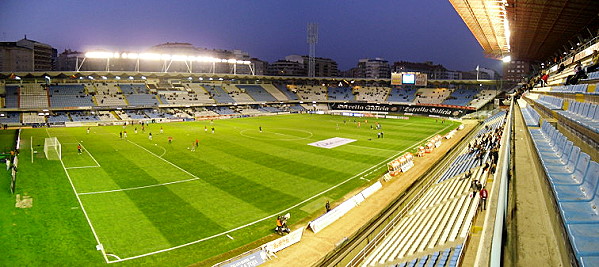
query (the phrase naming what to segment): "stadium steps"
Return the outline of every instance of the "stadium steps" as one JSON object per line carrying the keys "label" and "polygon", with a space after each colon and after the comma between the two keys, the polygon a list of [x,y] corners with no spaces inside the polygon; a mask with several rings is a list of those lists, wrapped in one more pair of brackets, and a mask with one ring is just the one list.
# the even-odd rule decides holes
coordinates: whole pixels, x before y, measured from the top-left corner
{"label": "stadium steps", "polygon": [[113,116],[118,120],[122,120],[122,118],[113,110],[114,111],[110,111]]}
{"label": "stadium steps", "polygon": [[450,247],[419,256],[415,258],[404,261],[403,260],[397,263],[390,264],[384,266],[397,267],[454,267],[458,265],[460,257],[461,257],[464,244],[463,243],[459,243]]}
{"label": "stadium steps", "polygon": [[288,101],[289,99],[287,96],[273,85],[271,84],[262,84],[261,86],[276,99],[279,101]]}

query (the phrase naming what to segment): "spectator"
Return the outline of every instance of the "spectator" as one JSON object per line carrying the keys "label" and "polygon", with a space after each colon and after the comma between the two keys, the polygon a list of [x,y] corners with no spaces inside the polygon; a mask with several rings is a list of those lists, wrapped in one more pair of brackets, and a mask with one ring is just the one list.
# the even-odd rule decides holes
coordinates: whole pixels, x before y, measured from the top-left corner
{"label": "spectator", "polygon": [[483,186],[481,190],[480,191],[480,197],[482,202],[480,208],[481,206],[483,210],[486,210],[486,201],[488,197],[488,193],[487,189]]}
{"label": "spectator", "polygon": [[561,73],[565,68],[565,66],[562,62],[562,64],[560,64],[558,70],[557,68],[557,73]]}
{"label": "spectator", "polygon": [[596,50],[594,50],[592,54],[592,57],[590,65],[586,67],[586,73],[588,73],[596,71],[598,68],[599,70],[599,52]]}
{"label": "spectator", "polygon": [[587,77],[585,72],[580,61],[577,61],[575,66],[574,68],[575,74],[573,75],[568,76],[566,80],[566,85],[571,85],[578,84],[578,81]]}
{"label": "spectator", "polygon": [[547,86],[547,81],[549,77],[548,73],[544,73],[541,78],[541,86],[543,87]]}

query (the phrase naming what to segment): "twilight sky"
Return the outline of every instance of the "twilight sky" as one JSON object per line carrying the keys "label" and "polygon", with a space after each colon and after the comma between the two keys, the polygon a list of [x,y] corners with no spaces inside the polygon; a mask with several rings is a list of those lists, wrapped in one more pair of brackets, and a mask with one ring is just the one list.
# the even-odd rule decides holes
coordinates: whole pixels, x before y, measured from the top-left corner
{"label": "twilight sky", "polygon": [[198,47],[229,49],[238,49],[249,52],[251,56],[272,62],[291,54],[307,55],[306,25],[309,21],[319,23],[319,41],[316,47],[316,56],[331,58],[337,61],[342,71],[355,66],[360,58],[382,57],[390,62],[403,60],[420,62],[433,61],[453,70],[472,70],[478,65],[500,71],[500,61],[485,58],[482,49],[448,0],[378,0],[374,1],[342,0],[222,0],[218,1],[186,0],[104,0],[90,1],[60,0],[46,1],[0,0],[0,41],[16,41],[24,37],[52,45],[60,52],[67,48],[80,51],[101,48],[118,51],[140,51],[154,45],[167,42],[188,42]]}

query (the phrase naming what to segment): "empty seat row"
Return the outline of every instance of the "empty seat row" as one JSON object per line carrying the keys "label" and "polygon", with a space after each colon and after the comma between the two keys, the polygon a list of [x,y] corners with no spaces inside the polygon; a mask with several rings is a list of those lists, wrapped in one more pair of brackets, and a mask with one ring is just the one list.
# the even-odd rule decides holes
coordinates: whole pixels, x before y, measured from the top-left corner
{"label": "empty seat row", "polygon": [[591,160],[590,156],[582,151],[549,123],[544,122],[541,128],[529,129],[535,147],[547,176],[572,247],[580,266],[598,266],[599,262],[599,212],[597,208],[599,204],[599,164]]}
{"label": "empty seat row", "polygon": [[575,85],[570,85],[556,86],[551,89],[551,92],[572,93],[587,93],[587,88],[588,84],[577,84]]}
{"label": "empty seat row", "polygon": [[420,267],[431,267],[435,266],[440,267],[453,267],[458,266],[459,261],[462,252],[463,244],[459,244],[454,247],[448,248],[442,251],[437,251],[433,253],[423,256],[419,258],[393,265],[390,266],[395,267],[411,267],[415,266]]}
{"label": "empty seat row", "polygon": [[522,114],[526,125],[529,126],[535,126],[535,127],[539,126],[540,116],[540,114],[529,105],[526,105],[525,107],[520,110],[522,110]]}
{"label": "empty seat row", "polygon": [[561,110],[563,106],[563,98],[545,95],[541,95],[535,102],[540,104],[550,109],[555,110]]}
{"label": "empty seat row", "polygon": [[567,119],[575,122],[589,129],[599,133],[599,111],[598,104],[586,102],[569,101],[569,106],[567,110],[559,111],[558,110],[558,114]]}

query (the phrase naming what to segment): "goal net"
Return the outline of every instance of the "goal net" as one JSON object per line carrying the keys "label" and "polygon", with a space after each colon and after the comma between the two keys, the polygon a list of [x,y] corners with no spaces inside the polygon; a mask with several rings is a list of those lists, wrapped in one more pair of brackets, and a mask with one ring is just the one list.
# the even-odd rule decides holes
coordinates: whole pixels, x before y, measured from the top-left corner
{"label": "goal net", "polygon": [[57,138],[56,137],[52,137],[50,138],[45,138],[44,147],[44,151],[45,155],[48,160],[60,160],[61,158],[61,145]]}

